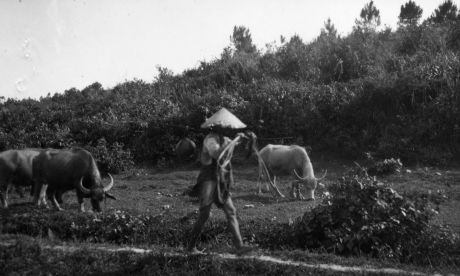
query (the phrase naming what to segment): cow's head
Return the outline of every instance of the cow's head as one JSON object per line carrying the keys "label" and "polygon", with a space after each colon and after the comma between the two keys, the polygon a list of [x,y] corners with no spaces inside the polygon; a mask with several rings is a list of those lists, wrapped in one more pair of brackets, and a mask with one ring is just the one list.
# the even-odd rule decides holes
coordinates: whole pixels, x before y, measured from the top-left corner
{"label": "cow's head", "polygon": [[295,175],[296,175],[297,179],[300,183],[298,184],[303,184],[306,188],[307,192],[306,195],[307,195],[307,199],[314,200],[315,200],[314,193],[315,190],[319,182],[320,181],[326,177],[327,171],[327,169],[324,173],[322,177],[318,178],[310,176],[303,177],[299,176],[295,169],[294,171]]}
{"label": "cow's head", "polygon": [[93,187],[90,189],[84,187],[83,184],[83,176],[80,180],[79,185],[79,190],[86,196],[90,197],[91,202],[93,210],[97,212],[101,212],[101,202],[106,198],[110,198],[115,200],[116,198],[108,192],[113,186],[114,182],[113,177],[109,174],[108,174],[110,178],[110,183],[106,185],[108,186],[103,186],[102,183],[97,184]]}

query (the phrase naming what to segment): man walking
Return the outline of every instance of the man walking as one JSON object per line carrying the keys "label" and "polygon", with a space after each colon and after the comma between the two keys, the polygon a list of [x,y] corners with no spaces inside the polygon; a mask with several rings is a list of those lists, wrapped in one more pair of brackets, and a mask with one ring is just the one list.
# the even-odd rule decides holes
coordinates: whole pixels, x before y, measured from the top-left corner
{"label": "man walking", "polygon": [[240,120],[226,109],[224,107],[205,121],[201,127],[209,129],[209,134],[204,138],[201,156],[201,169],[196,184],[190,193],[191,196],[197,196],[200,201],[199,216],[193,228],[187,250],[191,252],[196,253],[201,252],[195,247],[201,233],[202,229],[210,214],[211,208],[213,203],[224,212],[233,236],[233,242],[237,254],[242,254],[252,250],[252,248],[244,245],[241,236],[238,222],[236,216],[236,209],[233,204],[230,193],[230,188],[233,184],[233,175],[231,163],[231,157],[235,146],[239,143],[242,138],[253,138],[256,136],[252,133],[248,136],[242,133],[238,133],[233,141],[225,135],[233,130],[247,127]]}

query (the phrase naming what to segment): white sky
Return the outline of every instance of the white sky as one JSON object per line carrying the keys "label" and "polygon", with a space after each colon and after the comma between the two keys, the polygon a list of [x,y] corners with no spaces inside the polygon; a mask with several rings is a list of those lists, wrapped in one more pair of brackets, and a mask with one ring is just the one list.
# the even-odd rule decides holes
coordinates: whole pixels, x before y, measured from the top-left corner
{"label": "white sky", "polygon": [[[0,0],[0,96],[7,98],[36,98],[57,92],[61,93],[73,87],[81,89],[96,81],[109,88],[126,80],[139,79],[151,82],[157,73],[156,66],[166,67],[177,74],[184,70],[198,66],[200,61],[209,61],[220,56],[223,49],[230,44],[230,36],[235,25],[243,25],[250,30],[254,42],[259,49],[265,49],[266,44],[275,41],[279,42],[280,34],[288,39],[296,33],[306,42],[312,41],[318,34],[329,16],[341,35],[349,34],[362,8],[369,0],[168,0]],[[380,10],[382,25],[396,26],[401,5],[409,0],[374,0],[375,6]],[[444,0],[414,0],[423,10],[423,18],[428,17]]]}

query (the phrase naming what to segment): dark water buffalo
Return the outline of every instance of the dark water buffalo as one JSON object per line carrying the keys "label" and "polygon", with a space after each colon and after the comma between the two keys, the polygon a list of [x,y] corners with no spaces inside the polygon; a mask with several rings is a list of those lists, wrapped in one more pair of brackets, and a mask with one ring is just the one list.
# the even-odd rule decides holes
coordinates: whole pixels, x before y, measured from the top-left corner
{"label": "dark water buffalo", "polygon": [[8,207],[8,191],[13,185],[18,188],[22,186],[33,186],[33,181],[32,160],[37,156],[38,156],[41,150],[39,149],[25,149],[21,150],[8,150],[0,153],[0,189],[2,206],[5,208]]}
{"label": "dark water buffalo", "polygon": [[83,198],[88,197],[90,198],[93,210],[97,212],[101,211],[100,203],[107,197],[112,199],[116,198],[107,192],[113,187],[114,180],[109,173],[110,182],[107,186],[103,186],[101,177],[95,161],[91,154],[87,150],[76,148],[67,150],[57,150],[51,149],[42,151],[33,161],[33,172],[42,191],[41,196],[43,195],[43,190],[47,188],[47,193],[54,206],[59,210],[62,210],[57,201],[56,196],[70,190],[75,189],[80,207],[80,211],[85,212]]}
{"label": "dark water buffalo", "polygon": [[261,160],[259,160],[259,179],[258,183],[259,193],[261,193],[261,184],[260,180],[263,175],[268,174],[275,187],[277,193],[282,197],[284,197],[279,191],[276,186],[276,176],[288,176],[292,175],[296,177],[296,181],[292,184],[291,195],[300,199],[304,199],[303,195],[300,192],[300,185],[302,184],[306,186],[307,190],[307,199],[314,200],[314,192],[317,186],[317,182],[325,177],[326,173],[320,178],[315,178],[313,167],[306,151],[303,147],[295,145],[288,146],[286,145],[273,145],[269,144],[262,149],[259,153]]}
{"label": "dark water buffalo", "polygon": [[190,160],[195,157],[196,151],[196,145],[191,139],[187,138],[183,138],[176,144],[175,149],[176,156],[179,162],[182,162]]}

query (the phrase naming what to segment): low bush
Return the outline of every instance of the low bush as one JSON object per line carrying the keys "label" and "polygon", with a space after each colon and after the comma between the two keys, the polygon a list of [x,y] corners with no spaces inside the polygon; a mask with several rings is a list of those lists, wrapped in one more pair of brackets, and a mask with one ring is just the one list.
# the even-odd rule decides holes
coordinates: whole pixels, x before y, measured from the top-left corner
{"label": "low bush", "polygon": [[123,144],[116,142],[110,145],[107,142],[103,137],[97,141],[96,146],[88,145],[85,148],[92,153],[93,157],[97,160],[98,167],[103,174],[109,172],[113,173],[117,173],[131,169],[134,165],[134,161],[130,150],[126,150],[123,148]]}
{"label": "low bush", "polygon": [[[354,172],[341,178],[338,183],[330,186],[330,196],[324,199],[322,203],[299,219],[293,224],[291,243],[306,249],[322,248],[330,252],[342,255],[368,255],[373,257],[394,259],[405,262],[436,264],[453,261],[457,266],[460,262],[460,237],[448,229],[431,225],[430,221],[436,212],[429,200],[410,199],[370,176],[364,171],[359,175]],[[443,258],[448,254],[450,259]]]}
{"label": "low bush", "polygon": [[381,161],[374,161],[372,165],[368,167],[367,171],[370,175],[377,176],[387,175],[402,171],[401,170],[403,165],[399,158],[398,159],[392,158],[388,158],[390,159],[385,159]]}

